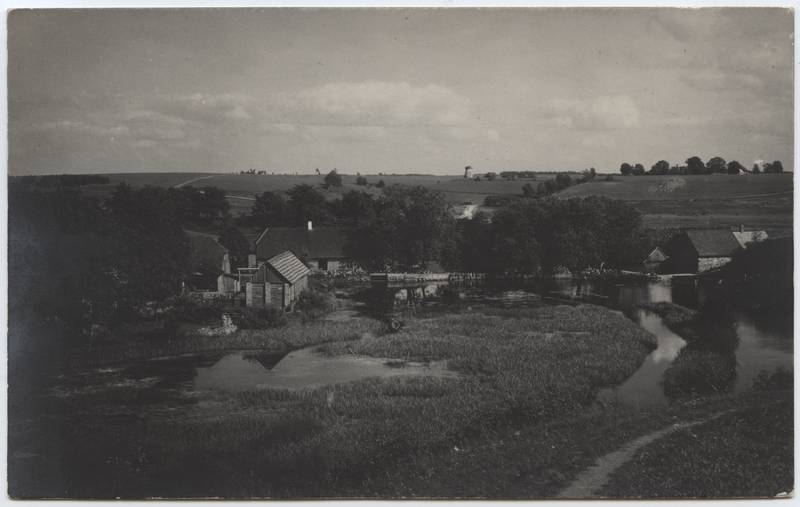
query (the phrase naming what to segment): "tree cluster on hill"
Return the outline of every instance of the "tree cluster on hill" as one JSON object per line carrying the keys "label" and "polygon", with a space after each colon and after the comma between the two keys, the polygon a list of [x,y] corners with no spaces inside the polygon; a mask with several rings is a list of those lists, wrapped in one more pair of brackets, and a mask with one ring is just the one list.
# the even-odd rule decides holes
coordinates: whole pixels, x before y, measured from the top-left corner
{"label": "tree cluster on hill", "polygon": [[535,171],[503,171],[499,173],[501,178],[508,180],[523,179],[531,179],[535,180],[537,177]]}
{"label": "tree cluster on hill", "polygon": [[698,156],[692,156],[685,161],[685,165],[671,165],[665,160],[657,161],[647,172],[641,163],[632,164],[626,162],[621,164],[620,173],[625,176],[631,175],[635,176],[648,175],[691,175],[714,174],[738,174],[742,172],[748,172],[755,174],[763,173],[783,173],[783,167],[781,161],[775,161],[771,163],[765,163],[762,171],[758,164],[754,164],[753,168],[749,171],[739,162],[735,160],[727,162],[721,156],[713,157],[705,163]]}
{"label": "tree cluster on hill", "polygon": [[549,179],[539,183],[535,188],[529,182],[522,186],[523,197],[530,198],[539,198],[551,195],[557,192],[565,189],[573,185],[585,183],[592,180],[596,177],[596,171],[593,167],[586,170],[578,177],[574,178],[568,173],[560,173],[556,174],[555,178]]}

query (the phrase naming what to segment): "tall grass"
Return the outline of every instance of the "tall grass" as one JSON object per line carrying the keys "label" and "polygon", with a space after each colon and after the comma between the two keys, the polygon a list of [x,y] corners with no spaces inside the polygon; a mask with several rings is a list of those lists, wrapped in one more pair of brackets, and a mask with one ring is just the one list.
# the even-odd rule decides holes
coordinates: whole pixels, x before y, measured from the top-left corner
{"label": "tall grass", "polygon": [[[618,382],[632,374],[655,344],[653,338],[619,313],[593,306],[566,306],[517,311],[489,310],[484,314],[450,315],[412,321],[399,333],[377,337],[378,322],[366,320],[293,325],[277,330],[240,332],[229,338],[231,346],[251,345],[296,348],[318,343],[322,352],[332,355],[350,353],[421,361],[441,360],[462,374],[457,378],[417,377],[375,378],[316,389],[294,391],[270,389],[214,396],[208,410],[189,410],[180,417],[149,419],[128,427],[95,428],[91,433],[76,436],[73,443],[78,461],[100,456],[137,454],[140,463],[136,490],[123,481],[103,485],[115,495],[269,497],[307,497],[334,496],[356,491],[365,496],[379,495],[381,480],[398,460],[413,461],[418,452],[428,454],[451,448],[464,438],[490,434],[500,425],[517,420],[531,423],[555,420],[592,401],[599,387]],[[362,490],[366,480],[375,491]],[[412,468],[408,474],[425,474]]]}

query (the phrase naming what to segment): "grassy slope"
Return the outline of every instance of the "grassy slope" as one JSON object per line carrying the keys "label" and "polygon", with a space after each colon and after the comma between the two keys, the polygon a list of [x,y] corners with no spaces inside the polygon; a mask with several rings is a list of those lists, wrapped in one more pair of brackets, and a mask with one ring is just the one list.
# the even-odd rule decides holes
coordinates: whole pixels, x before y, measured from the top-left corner
{"label": "grassy slope", "polygon": [[638,498],[768,497],[793,490],[793,432],[791,392],[787,392],[771,403],[753,406],[726,416],[688,431],[681,431],[662,439],[639,451],[632,460],[617,471],[603,490],[604,496]]}
{"label": "grassy slope", "polygon": [[[438,462],[438,451],[450,449],[464,439],[494,437],[498,427],[517,421],[526,424],[551,424],[568,440],[571,424],[557,424],[558,420],[572,421],[579,409],[591,401],[598,387],[616,383],[631,374],[654,345],[654,338],[616,312],[593,306],[563,306],[521,311],[486,310],[486,314],[450,315],[412,321],[402,332],[378,338],[369,336],[348,345],[359,354],[408,359],[444,359],[463,376],[457,379],[421,378],[368,379],[329,388],[298,391],[266,389],[240,393],[207,393],[170,416],[147,417],[140,404],[154,402],[147,390],[93,392],[59,401],[62,416],[47,423],[61,431],[40,433],[29,423],[18,438],[42,445],[57,463],[29,462],[40,472],[38,487],[17,483],[11,490],[16,495],[55,494],[70,496],[215,495],[239,497],[262,496],[368,496],[402,494],[430,496],[458,496],[458,484],[427,484],[424,479],[431,467],[407,466],[418,459]],[[564,455],[547,452],[537,466],[558,470]],[[347,353],[347,347],[332,342],[320,348],[328,354]],[[316,336],[325,342],[346,337],[339,332],[336,337]],[[405,484],[392,480],[396,473],[406,474]],[[532,489],[526,494],[537,497],[547,490]],[[100,416],[101,411],[114,414],[112,421]],[[330,392],[336,393],[331,404],[325,401]],[[488,492],[492,483],[479,480]],[[132,411],[133,419],[119,418]]]}
{"label": "grassy slope", "polygon": [[574,186],[558,194],[562,198],[596,195],[628,201],[644,215],[645,226],[657,228],[704,227],[731,227],[743,224],[750,228],[763,228],[770,233],[784,233],[792,229],[792,205],[793,173],[742,176],[724,175],[614,177],[614,182],[594,181],[586,184]]}

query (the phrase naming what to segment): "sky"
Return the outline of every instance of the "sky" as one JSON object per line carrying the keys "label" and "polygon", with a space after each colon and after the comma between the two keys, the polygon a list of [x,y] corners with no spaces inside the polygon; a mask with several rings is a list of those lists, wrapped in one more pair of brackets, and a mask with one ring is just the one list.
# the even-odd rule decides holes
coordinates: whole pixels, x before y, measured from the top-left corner
{"label": "sky", "polygon": [[750,166],[757,160],[780,160],[788,171],[793,167],[793,17],[788,9],[270,9],[112,10],[16,10],[8,17],[9,174],[148,172],[227,172],[251,169],[305,174],[337,168],[339,172],[460,174],[467,164],[479,172],[509,170],[577,170],[593,167],[602,172],[617,171],[622,161],[650,166],[662,158],[676,165],[695,155],[705,160],[717,155]]}

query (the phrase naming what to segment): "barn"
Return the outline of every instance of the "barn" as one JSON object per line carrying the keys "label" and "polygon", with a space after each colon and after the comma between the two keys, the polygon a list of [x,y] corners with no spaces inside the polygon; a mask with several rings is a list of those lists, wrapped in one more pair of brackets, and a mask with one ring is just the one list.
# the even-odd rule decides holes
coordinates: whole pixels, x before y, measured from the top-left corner
{"label": "barn", "polygon": [[308,287],[308,276],[310,269],[295,255],[290,251],[285,251],[270,258],[259,266],[252,282],[247,282],[245,287],[246,297],[246,303],[248,307],[262,308],[271,307],[285,309],[292,307],[302,291]]}
{"label": "barn", "polygon": [[730,229],[690,229],[677,234],[670,240],[665,250],[669,258],[669,271],[673,273],[700,273],[721,267],[731,261],[734,254],[743,247]]}

